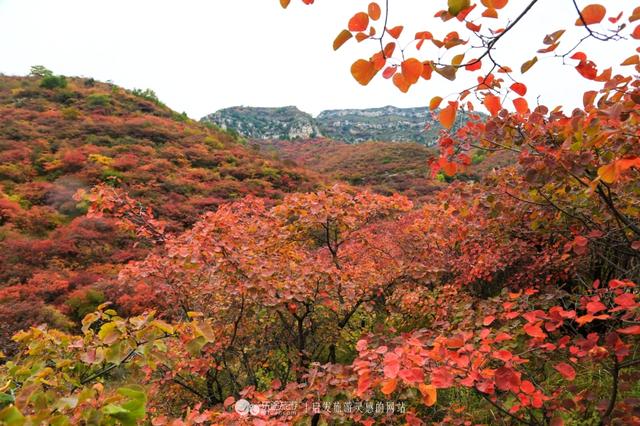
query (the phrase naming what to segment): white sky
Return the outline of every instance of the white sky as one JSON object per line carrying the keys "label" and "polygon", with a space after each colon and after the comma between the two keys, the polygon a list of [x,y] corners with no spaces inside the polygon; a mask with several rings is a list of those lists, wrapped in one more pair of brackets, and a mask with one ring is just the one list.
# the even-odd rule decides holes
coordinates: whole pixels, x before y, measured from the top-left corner
{"label": "white sky", "polygon": [[[316,0],[315,6],[305,6],[298,0],[294,0],[285,12],[276,0],[0,0],[0,73],[26,75],[31,65],[41,64],[60,74],[90,76],[103,81],[109,80],[128,88],[151,88],[173,109],[186,112],[194,118],[234,105],[261,106],[294,105],[315,115],[324,109],[386,106],[425,106],[434,95],[448,94],[467,86],[460,80],[452,83],[438,76],[414,86],[408,94],[401,94],[390,82],[378,77],[366,88],[357,84],[348,71],[354,59],[371,56],[375,48],[373,42],[357,45],[353,39],[337,52],[332,51],[333,39],[356,11],[366,9],[369,0]],[[499,44],[497,57],[515,68],[535,55],[544,35],[564,27],[573,31],[564,35],[559,51],[570,46],[582,30],[573,26],[575,12],[570,0],[540,0],[531,13]],[[582,93],[594,86],[556,59],[544,59],[521,78],[529,87],[528,99],[531,104],[539,94],[543,103],[552,106],[559,104],[571,107],[581,104]],[[429,30],[442,37],[446,34],[440,22],[432,18],[435,10],[446,7],[446,0],[392,0],[389,27],[404,23],[406,36],[422,30]],[[601,66],[618,64],[633,53],[635,45],[628,42],[602,43],[593,41],[583,48]],[[632,8],[628,0],[602,0],[611,16]],[[500,17],[514,18],[529,1],[512,0]],[[590,1],[578,0],[582,7]]]}

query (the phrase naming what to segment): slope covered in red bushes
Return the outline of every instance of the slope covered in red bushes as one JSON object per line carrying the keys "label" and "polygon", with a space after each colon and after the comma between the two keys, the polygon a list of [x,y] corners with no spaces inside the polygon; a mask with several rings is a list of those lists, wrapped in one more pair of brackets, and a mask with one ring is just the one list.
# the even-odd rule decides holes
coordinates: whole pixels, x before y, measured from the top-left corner
{"label": "slope covered in red bushes", "polygon": [[74,194],[100,183],[123,187],[144,205],[152,207],[154,215],[166,221],[168,232],[178,232],[197,220],[202,212],[214,210],[223,202],[243,197],[250,194],[276,200],[288,192],[309,190],[315,181],[302,171],[262,157],[228,133],[202,125],[165,107],[151,92],[130,92],[116,86],[79,78],[66,79],[66,87],[43,88],[38,77],[21,78],[2,76],[0,80],[0,325],[1,347],[17,329],[44,321],[66,328],[105,298],[98,290],[86,290],[114,275],[124,262],[144,257],[149,247],[134,243],[133,235],[118,229],[109,218],[86,218],[87,201],[74,198]]}

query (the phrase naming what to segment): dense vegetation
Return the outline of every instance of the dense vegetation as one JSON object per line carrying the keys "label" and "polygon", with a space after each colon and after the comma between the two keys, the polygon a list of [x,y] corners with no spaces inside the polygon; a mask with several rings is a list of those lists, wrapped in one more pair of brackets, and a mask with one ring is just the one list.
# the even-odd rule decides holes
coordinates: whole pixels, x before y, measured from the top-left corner
{"label": "dense vegetation", "polygon": [[[130,233],[119,230],[112,219],[86,217],[88,202],[73,195],[100,183],[126,188],[135,199],[152,208],[155,215],[166,221],[167,232],[177,232],[194,223],[200,214],[228,201],[249,195],[278,199],[286,192],[310,188],[314,185],[305,174],[258,156],[227,133],[201,125],[162,106],[151,91],[127,92],[121,88],[87,79],[65,78],[35,67],[35,76],[28,78],[0,77],[0,344],[6,352],[11,335],[20,329],[43,322],[68,331],[78,319],[109,297],[109,290],[97,290],[101,282],[115,276],[120,266],[131,260],[144,258],[149,246],[136,240]],[[51,85],[52,78],[65,84]]]}
{"label": "dense vegetation", "polygon": [[[171,199],[150,196],[148,181],[116,186],[110,175],[90,181],[98,185],[75,194],[84,209],[74,220],[111,221],[111,234],[137,241],[146,252],[131,258],[104,290],[109,299],[75,324],[31,327],[12,336],[19,349],[0,366],[0,421],[9,424],[150,424],[154,425],[239,424],[381,424],[640,425],[640,144],[640,56],[635,53],[620,62],[636,70],[634,76],[601,69],[578,49],[590,37],[610,43],[623,36],[640,39],[640,9],[608,17],[604,5],[576,6],[576,25],[584,37],[562,57],[575,62],[573,71],[599,87],[585,94],[583,107],[569,112],[540,105],[530,108],[524,96],[527,90],[507,65],[496,63],[495,46],[536,4],[533,0],[501,29],[496,26],[508,0],[449,0],[436,17],[478,38],[479,46],[469,51],[457,30],[441,37],[422,30],[414,35],[418,59],[405,50],[397,61],[393,54],[404,27],[387,27],[389,11],[375,2],[353,16],[333,44],[336,49],[349,40],[374,39],[375,54],[354,63],[351,75],[364,86],[380,73],[403,91],[436,75],[453,80],[458,72],[480,73],[477,85],[446,101],[436,96],[430,103],[444,129],[439,135],[437,156],[426,159],[432,177],[442,176],[438,189],[417,200],[398,194],[384,195],[344,184],[310,186],[302,174],[284,181],[288,168],[260,175],[271,183],[270,191],[299,188],[290,194],[256,193],[212,208],[190,225],[162,211]],[[114,99],[79,88],[80,81],[44,74],[35,79],[8,81],[29,86],[40,97],[75,87],[86,94],[87,109],[79,109],[81,123],[99,121],[91,108],[106,108]],[[186,152],[196,143],[179,137],[189,130],[225,137],[222,133],[197,126],[166,110],[167,117],[155,117],[163,134],[177,126],[169,139],[154,140],[156,126],[127,128],[156,147],[175,139]],[[53,131],[37,110],[11,105],[2,114],[25,114],[30,120],[9,120],[10,141],[31,141],[24,128],[44,130],[37,141],[78,128],[65,120]],[[394,158],[416,147],[394,152],[382,143],[350,151],[331,171],[337,173],[384,154]],[[27,226],[10,214],[32,210],[11,200],[21,182],[6,178],[7,245]],[[454,124],[471,93],[491,115],[458,128]],[[9,284],[15,294],[35,288],[53,289],[48,269],[44,275]],[[237,150],[263,169],[268,161],[229,140],[214,149]],[[564,30],[545,36],[540,55],[558,50]],[[34,177],[41,173],[32,158],[41,152],[33,148],[22,162]],[[319,164],[311,147],[291,152],[310,163]],[[157,178],[191,169],[164,165]],[[86,175],[94,166],[88,155],[79,167]],[[473,171],[474,156],[493,158]],[[324,144],[337,155],[346,151],[338,144]],[[536,64],[537,57],[519,67],[523,74]],[[421,51],[427,41],[435,46],[437,55]],[[136,97],[122,92],[118,105]],[[114,158],[113,151],[98,151],[99,156]],[[513,109],[503,107],[504,99],[512,99]],[[219,179],[201,194],[216,190]],[[65,164],[59,149],[51,154]],[[84,143],[69,152],[83,152]],[[188,205],[189,192],[179,205]],[[30,247],[23,256],[39,252]]]}

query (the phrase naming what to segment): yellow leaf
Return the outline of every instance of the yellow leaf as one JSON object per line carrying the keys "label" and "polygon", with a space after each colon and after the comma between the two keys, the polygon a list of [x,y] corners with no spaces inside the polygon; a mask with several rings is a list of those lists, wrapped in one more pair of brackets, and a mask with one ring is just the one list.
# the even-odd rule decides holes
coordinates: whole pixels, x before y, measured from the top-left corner
{"label": "yellow leaf", "polygon": [[521,73],[526,73],[531,67],[537,63],[538,59],[538,57],[537,56],[521,65]]}
{"label": "yellow leaf", "polygon": [[448,11],[452,16],[456,16],[462,11],[470,7],[470,0],[448,0]]}

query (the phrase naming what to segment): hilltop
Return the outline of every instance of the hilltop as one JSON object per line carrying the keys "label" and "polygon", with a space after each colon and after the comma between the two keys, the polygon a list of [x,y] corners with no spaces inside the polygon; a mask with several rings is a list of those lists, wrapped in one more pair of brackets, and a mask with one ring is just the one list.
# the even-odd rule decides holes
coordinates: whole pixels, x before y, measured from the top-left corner
{"label": "hilltop", "polygon": [[[315,118],[294,106],[279,108],[234,107],[223,109],[202,118],[203,122],[213,123],[224,129],[231,129],[247,139],[262,140],[301,140],[322,137],[349,143],[359,143],[369,141],[398,142],[414,142],[429,146],[434,145],[441,128],[439,123],[426,108],[399,108],[391,106],[367,109],[340,109],[323,111]],[[464,121],[465,117],[461,114],[458,120],[461,125]]]}

